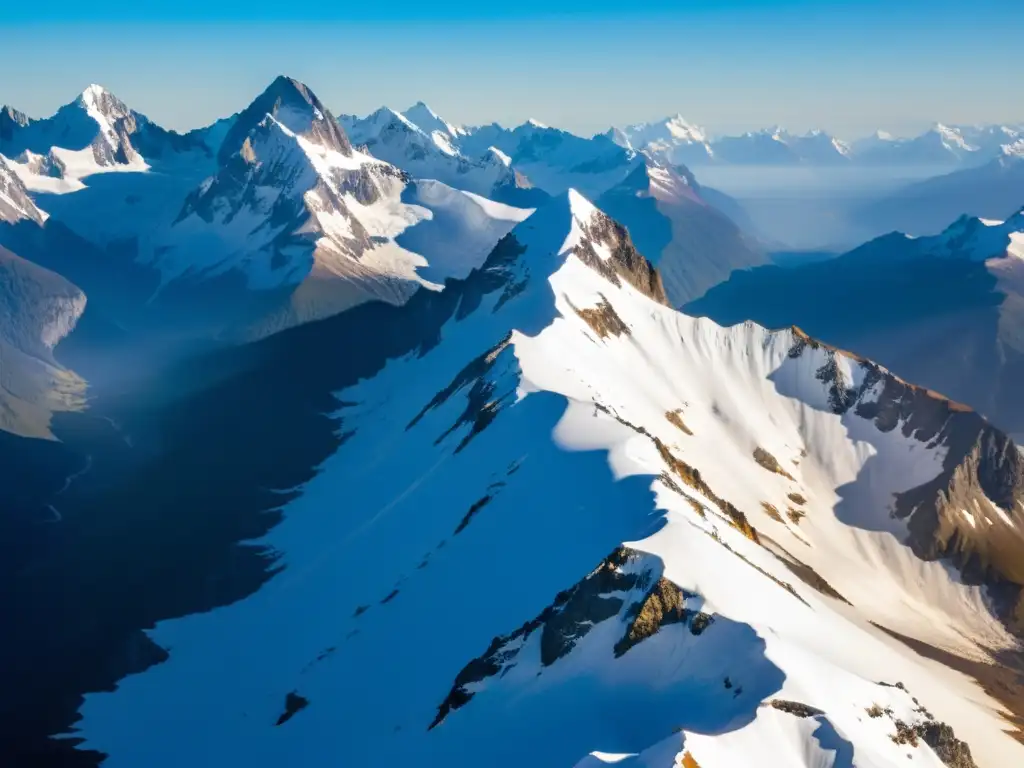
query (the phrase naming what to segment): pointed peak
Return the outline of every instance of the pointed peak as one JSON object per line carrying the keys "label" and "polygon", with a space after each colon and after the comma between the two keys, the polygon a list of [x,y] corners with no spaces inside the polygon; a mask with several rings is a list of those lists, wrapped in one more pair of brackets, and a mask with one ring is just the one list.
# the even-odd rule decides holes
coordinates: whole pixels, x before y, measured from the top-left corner
{"label": "pointed peak", "polygon": [[411,127],[415,127],[409,119],[402,113],[388,106],[382,106],[367,116],[366,120],[371,120],[375,122],[394,121],[396,120]]}
{"label": "pointed peak", "polygon": [[222,144],[219,159],[223,162],[239,152],[247,136],[262,123],[268,115],[288,130],[328,149],[346,156],[351,155],[351,146],[340,125],[307,85],[292,78],[282,75],[276,78],[253,102],[240,113],[228,132]]}
{"label": "pointed peak", "polygon": [[465,134],[466,130],[447,121],[422,101],[418,101],[401,114],[407,119],[427,134],[437,131],[446,134],[450,137],[454,137]]}
{"label": "pointed peak", "polygon": [[294,78],[280,74],[272,81],[257,100],[263,97],[269,97],[300,100],[312,105],[319,102],[308,86]]}
{"label": "pointed peak", "polygon": [[129,108],[118,98],[103,86],[91,83],[76,99],[73,105],[100,113],[105,116],[113,118],[124,117],[130,113]]}
{"label": "pointed peak", "polygon": [[549,126],[533,118],[528,118],[524,124],[532,127],[541,129],[545,129],[549,128]]}

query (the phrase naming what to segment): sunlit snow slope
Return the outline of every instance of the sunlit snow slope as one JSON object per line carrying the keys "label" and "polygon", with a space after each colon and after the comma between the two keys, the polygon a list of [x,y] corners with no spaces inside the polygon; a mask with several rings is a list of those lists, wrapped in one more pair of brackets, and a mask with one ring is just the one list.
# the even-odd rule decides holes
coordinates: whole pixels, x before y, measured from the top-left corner
{"label": "sunlit snow slope", "polygon": [[[434,295],[422,290],[395,313],[407,312],[409,340],[381,335],[379,363],[352,370],[352,385],[337,393],[338,448],[283,509],[283,521],[257,544],[271,549],[280,570],[259,592],[225,607],[161,623],[150,634],[170,658],[86,699],[76,731],[111,766],[595,766],[613,762],[669,768],[982,766],[996,768],[1024,763],[1024,748],[1005,733],[996,705],[965,677],[921,657],[874,625],[965,656],[1009,647],[1020,578],[1010,566],[1024,521],[1019,454],[1009,441],[974,414],[793,331],[773,333],[751,324],[725,328],[671,310],[659,277],[633,247],[624,230],[571,189],[512,229],[479,268]],[[986,584],[1003,586],[1001,601],[988,600]]]}

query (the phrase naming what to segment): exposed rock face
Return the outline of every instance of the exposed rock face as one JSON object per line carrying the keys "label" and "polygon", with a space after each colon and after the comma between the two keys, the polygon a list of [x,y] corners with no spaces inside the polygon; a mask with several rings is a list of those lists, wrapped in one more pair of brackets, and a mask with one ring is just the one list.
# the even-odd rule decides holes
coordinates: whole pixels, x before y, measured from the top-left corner
{"label": "exposed rock face", "polygon": [[29,220],[41,225],[46,217],[37,207],[30,197],[24,185],[7,162],[0,155],[0,222],[11,224],[24,220]]}
{"label": "exposed rock face", "polygon": [[437,726],[453,711],[467,703],[472,697],[474,684],[501,675],[539,651],[539,666],[548,667],[572,652],[578,643],[600,623],[617,619],[623,626],[622,635],[613,648],[615,656],[621,656],[668,625],[684,623],[692,635],[701,635],[713,621],[712,617],[687,604],[700,602],[699,596],[685,591],[662,576],[663,564],[659,558],[624,547],[619,547],[600,563],[597,568],[577,584],[557,595],[553,603],[538,616],[509,635],[496,637],[483,655],[469,663],[457,676],[451,692],[441,704],[431,728]]}
{"label": "exposed rock face", "polygon": [[[595,211],[590,223],[583,226],[585,237],[574,253],[582,261],[615,285],[621,285],[620,278],[654,301],[669,306],[660,274],[646,258],[638,252],[624,227],[600,211]],[[606,258],[597,252],[595,245],[604,246],[611,255]]]}
{"label": "exposed rock face", "polygon": [[630,606],[627,613],[634,618],[626,633],[614,647],[615,655],[621,656],[641,642],[657,633],[661,627],[676,623],[687,622],[692,634],[700,635],[712,620],[708,615],[688,610],[685,605],[687,598],[692,597],[662,576],[641,601]]}
{"label": "exposed rock face", "polygon": [[[706,315],[726,326],[747,319],[775,329],[796,324],[813,336],[872,359],[906,379],[938,391],[977,410],[1018,441],[1024,436],[1024,400],[1018,396],[1018,384],[1024,373],[1024,260],[1010,254],[1024,229],[1024,217],[1017,213],[1001,223],[962,217],[936,236],[913,238],[897,232],[876,239],[832,260],[790,267],[766,266],[736,273],[684,308],[689,314]],[[1019,207],[1022,182],[1016,184]],[[1015,210],[1007,207],[1000,219]]]}
{"label": "exposed rock face", "polygon": [[349,141],[338,122],[307,86],[291,78],[279,76],[267,89],[239,114],[224,139],[218,154],[218,161],[223,164],[234,154],[240,151],[247,137],[268,114],[272,116],[291,131],[316,143],[347,156],[351,155],[352,149]]}
{"label": "exposed rock face", "polygon": [[767,451],[759,446],[753,450],[753,458],[758,464],[770,472],[780,475],[792,480],[792,476],[784,470],[775,457]]}
{"label": "exposed rock face", "polygon": [[574,307],[576,312],[595,332],[602,339],[611,336],[629,335],[630,331],[628,326],[623,322],[607,299],[602,295],[601,300],[596,307],[579,309]]}
{"label": "exposed rock face", "polygon": [[919,737],[934,750],[939,759],[950,768],[977,768],[968,745],[956,738],[952,728],[945,723],[931,722],[917,724],[914,729]]}
{"label": "exposed rock face", "polygon": [[[512,377],[503,381],[503,374],[515,365],[514,356],[506,352],[512,336],[508,335],[495,346],[468,364],[447,387],[435,396],[408,425],[407,430],[417,424],[426,413],[447,401],[450,397],[468,386],[467,403],[465,409],[451,426],[436,438],[435,445],[463,426],[469,424],[470,429],[456,447],[455,452],[460,452],[481,432],[491,424],[505,405],[514,398],[518,379]],[[499,359],[503,364],[496,368]]]}
{"label": "exposed rock face", "polygon": [[655,263],[661,275],[672,306],[680,306],[701,296],[711,287],[727,279],[733,271],[765,264],[766,258],[760,247],[742,232],[736,223],[712,201],[726,196],[702,189],[686,167],[661,166],[650,161],[638,167],[625,179],[595,201],[597,206],[629,229],[638,248]]}
{"label": "exposed rock face", "polygon": [[[829,386],[829,405],[836,414],[850,413],[873,422],[884,433],[898,428],[904,436],[945,451],[941,473],[930,482],[897,495],[894,514],[906,520],[909,533],[907,544],[924,560],[949,558],[958,566],[966,582],[991,586],[1003,619],[1018,633],[1024,630],[1024,604],[1021,600],[1021,589],[1024,584],[1024,458],[1011,439],[970,409],[929,390],[907,383],[878,365],[820,343],[797,331],[797,341],[788,354],[797,358],[809,348],[826,350],[826,363],[817,370],[817,377]],[[839,356],[848,357],[861,371],[861,383],[848,382],[838,363]]]}

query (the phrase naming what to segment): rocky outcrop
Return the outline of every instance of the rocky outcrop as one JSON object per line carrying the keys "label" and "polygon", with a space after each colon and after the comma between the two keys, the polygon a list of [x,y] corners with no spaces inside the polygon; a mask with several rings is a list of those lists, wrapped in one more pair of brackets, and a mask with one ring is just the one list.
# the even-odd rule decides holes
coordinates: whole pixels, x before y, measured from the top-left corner
{"label": "rocky outcrop", "polygon": [[452,712],[466,704],[474,695],[473,689],[476,684],[503,675],[520,663],[536,662],[542,668],[550,666],[569,654],[598,624],[614,620],[623,625],[621,636],[612,649],[616,658],[623,655],[667,626],[674,624],[685,624],[692,636],[700,636],[712,623],[714,618],[687,604],[700,602],[700,596],[685,591],[662,576],[664,566],[660,558],[625,547],[618,547],[588,575],[574,586],[558,594],[553,603],[538,616],[508,635],[495,637],[483,655],[472,661],[459,673],[449,694],[441,704],[430,728],[436,727]]}
{"label": "rocky outcrop", "polygon": [[964,742],[956,738],[952,728],[945,723],[931,721],[917,724],[914,728],[916,735],[933,750],[942,762],[950,768],[977,768],[968,745]]}
{"label": "rocky outcrop", "polygon": [[[623,280],[634,288],[658,303],[669,306],[660,274],[648,260],[637,251],[625,227],[596,209],[590,221],[582,225],[584,237],[573,253],[584,263],[599,273],[615,285],[621,285]],[[611,255],[604,259],[597,251],[594,245],[603,245]]]}
{"label": "rocky outcrop", "polygon": [[581,309],[573,306],[574,312],[592,328],[599,338],[604,339],[610,336],[615,337],[623,335],[630,335],[630,329],[614,310],[614,308],[602,293],[601,300],[596,306]]}
{"label": "rocky outcrop", "polygon": [[[904,381],[881,366],[816,341],[796,329],[790,357],[799,357],[809,349],[822,351],[825,359],[815,376],[829,387],[829,404],[833,412],[870,420],[882,433],[898,429],[906,437],[943,452],[942,470],[933,480],[896,496],[894,514],[908,523],[907,545],[923,560],[949,559],[958,567],[966,583],[988,585],[1002,617],[1015,632],[1024,632],[1024,601],[1021,596],[1024,585],[1024,458],[1012,440],[974,411],[935,392]],[[859,370],[860,382],[855,384],[842,372],[841,357]]]}

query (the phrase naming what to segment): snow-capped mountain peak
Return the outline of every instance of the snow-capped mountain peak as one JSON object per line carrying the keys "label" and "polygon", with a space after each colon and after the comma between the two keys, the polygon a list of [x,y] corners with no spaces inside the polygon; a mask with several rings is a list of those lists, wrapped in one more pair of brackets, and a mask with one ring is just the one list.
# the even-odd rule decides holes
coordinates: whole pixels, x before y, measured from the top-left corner
{"label": "snow-capped mountain peak", "polygon": [[684,118],[681,114],[677,114],[667,119],[665,123],[667,129],[675,138],[686,139],[696,142],[703,142],[707,140],[707,135],[703,128],[691,123]]}
{"label": "snow-capped mountain peak", "polygon": [[291,77],[279,76],[244,110],[238,116],[224,138],[219,153],[221,161],[239,151],[249,133],[269,115],[290,131],[341,155],[351,155],[352,147],[339,123],[307,86]]}
{"label": "snow-capped mountain peak", "polygon": [[[315,267],[338,268],[374,248],[373,235],[393,236],[395,232],[370,231],[352,210],[372,207],[383,197],[394,198],[403,183],[402,175],[393,168],[351,150],[340,151],[323,127],[310,131],[308,121],[295,117],[295,109],[277,109],[276,114],[266,113],[243,140],[237,153],[225,157],[219,172],[192,193],[171,228],[158,237],[151,254],[167,281],[198,272],[216,275],[231,270],[241,273],[252,288],[264,289],[301,283]],[[220,242],[218,248],[199,249],[194,245],[214,235]],[[197,251],[203,251],[207,263],[197,262]],[[411,268],[406,277],[415,278]]]}
{"label": "snow-capped mountain peak", "polygon": [[[531,186],[512,166],[511,157],[495,147],[468,142],[465,153],[463,141],[471,135],[461,129],[453,133],[442,130],[427,131],[412,121],[408,115],[383,107],[363,118],[347,115],[342,116],[341,121],[355,145],[364,147],[374,156],[404,170],[416,179],[433,179],[451,187],[523,207],[535,207],[536,195],[528,192],[525,200],[522,190]],[[504,135],[501,129],[488,129],[491,133]],[[416,118],[415,108],[409,111]]]}
{"label": "snow-capped mountain peak", "polygon": [[132,112],[123,102],[103,86],[96,84],[89,84],[77,98],[75,103],[87,109],[103,115],[111,119],[127,117]]}
{"label": "snow-capped mountain peak", "polygon": [[676,164],[698,164],[705,163],[713,159],[714,153],[704,129],[688,121],[680,113],[659,121],[633,124],[621,129],[615,127],[605,134],[610,139],[621,146],[639,151],[643,151],[651,156]]}
{"label": "snow-capped mountain peak", "polygon": [[456,140],[458,137],[466,134],[466,130],[443,119],[426,104],[422,100],[401,113],[406,119],[426,133],[430,134],[437,130],[452,140]]}

